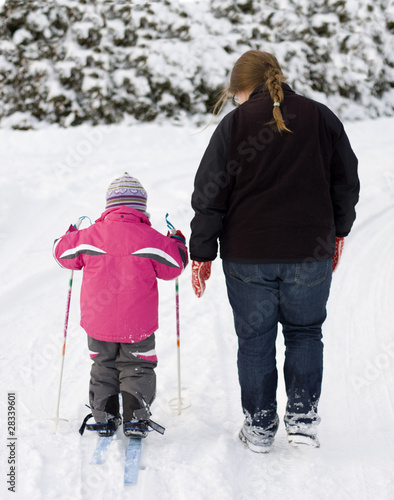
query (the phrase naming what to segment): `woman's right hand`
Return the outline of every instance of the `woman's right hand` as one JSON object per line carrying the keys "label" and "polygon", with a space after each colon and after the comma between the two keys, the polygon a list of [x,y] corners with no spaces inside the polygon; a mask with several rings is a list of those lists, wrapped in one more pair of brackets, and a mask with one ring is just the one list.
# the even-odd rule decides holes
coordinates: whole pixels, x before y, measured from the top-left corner
{"label": "woman's right hand", "polygon": [[335,250],[333,258],[333,266],[332,268],[333,272],[337,269],[343,251],[344,243],[344,237],[336,237],[335,240]]}
{"label": "woman's right hand", "polygon": [[211,272],[211,267],[212,263],[211,261],[203,262],[196,261],[192,261],[192,285],[194,292],[199,299],[202,296],[206,288],[205,281],[209,279]]}

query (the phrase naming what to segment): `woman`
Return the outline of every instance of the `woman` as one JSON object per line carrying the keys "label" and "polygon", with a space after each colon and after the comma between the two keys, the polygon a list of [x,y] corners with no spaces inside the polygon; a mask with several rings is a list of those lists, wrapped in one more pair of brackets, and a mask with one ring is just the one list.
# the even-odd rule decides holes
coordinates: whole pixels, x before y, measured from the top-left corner
{"label": "woman", "polygon": [[264,453],[270,451],[279,423],[276,398],[277,380],[275,344],[278,323],[281,323],[286,346],[284,372],[288,400],[284,420],[289,442],[294,445],[318,447],[317,426],[320,420],[317,409],[321,390],[323,353],[322,330],[331,281],[332,268],[336,266],[342,251],[344,239],[349,233],[355,218],[355,206],[358,200],[359,186],[357,162],[341,122],[326,106],[296,94],[286,83],[277,59],[272,54],[251,50],[242,55],[233,68],[229,85],[222,94],[216,106],[220,111],[231,94],[238,107],[224,117],[214,133],[196,174],[192,205],[195,215],[191,223],[190,255],[192,259],[193,289],[200,298],[210,274],[211,262],[216,259],[219,241],[229,300],[233,310],[238,343],[238,369],[243,411],[245,418],[239,437],[252,451]]}

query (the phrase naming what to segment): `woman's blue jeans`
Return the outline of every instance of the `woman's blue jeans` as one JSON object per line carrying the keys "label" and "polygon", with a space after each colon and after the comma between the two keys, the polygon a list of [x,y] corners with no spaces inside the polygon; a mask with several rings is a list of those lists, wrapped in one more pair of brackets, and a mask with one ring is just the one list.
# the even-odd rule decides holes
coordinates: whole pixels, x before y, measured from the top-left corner
{"label": "woman's blue jeans", "polygon": [[329,295],[332,273],[332,259],[319,262],[288,263],[276,264],[244,264],[223,262],[229,300],[233,310],[235,327],[238,338],[238,369],[242,403],[246,424],[265,432],[266,437],[274,437],[278,427],[277,403],[276,398],[277,383],[276,350],[275,346],[278,323],[282,324],[285,346],[284,376],[287,396],[285,423],[288,432],[307,432],[319,423],[317,408],[321,391],[323,359],[322,325],[326,317],[326,305]]}

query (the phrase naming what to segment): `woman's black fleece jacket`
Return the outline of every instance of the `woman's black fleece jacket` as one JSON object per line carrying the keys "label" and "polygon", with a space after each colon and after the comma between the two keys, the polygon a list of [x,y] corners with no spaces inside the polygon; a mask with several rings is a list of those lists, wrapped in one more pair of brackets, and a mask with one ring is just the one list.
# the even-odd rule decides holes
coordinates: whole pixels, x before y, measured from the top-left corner
{"label": "woman's black fleece jacket", "polygon": [[319,261],[332,257],[335,246],[335,236],[347,236],[355,219],[355,208],[359,194],[359,181],[357,171],[357,161],[341,122],[325,105],[296,94],[287,84],[283,84],[284,98],[281,109],[286,125],[292,132],[279,132],[273,122],[273,103],[269,95],[255,91],[246,102],[225,116],[214,132],[196,174],[192,203],[195,214],[191,224],[190,254],[194,261],[210,261],[216,258],[219,238],[221,258],[230,262],[251,263],[269,263]]}

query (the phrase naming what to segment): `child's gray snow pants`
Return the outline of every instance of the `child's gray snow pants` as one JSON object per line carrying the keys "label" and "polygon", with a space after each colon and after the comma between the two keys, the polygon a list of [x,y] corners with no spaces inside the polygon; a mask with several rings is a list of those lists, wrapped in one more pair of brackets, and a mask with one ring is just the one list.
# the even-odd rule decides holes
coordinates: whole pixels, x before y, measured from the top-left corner
{"label": "child's gray snow pants", "polygon": [[144,416],[139,412],[140,419],[149,419],[150,414],[149,408],[155,398],[156,390],[156,377],[154,369],[157,365],[157,360],[155,350],[155,335],[153,334],[140,342],[131,344],[99,341],[88,336],[88,346],[93,360],[89,390],[89,397],[91,409],[96,422],[107,422],[106,404],[109,398],[122,392],[130,394],[136,398],[141,409],[147,409]]}

